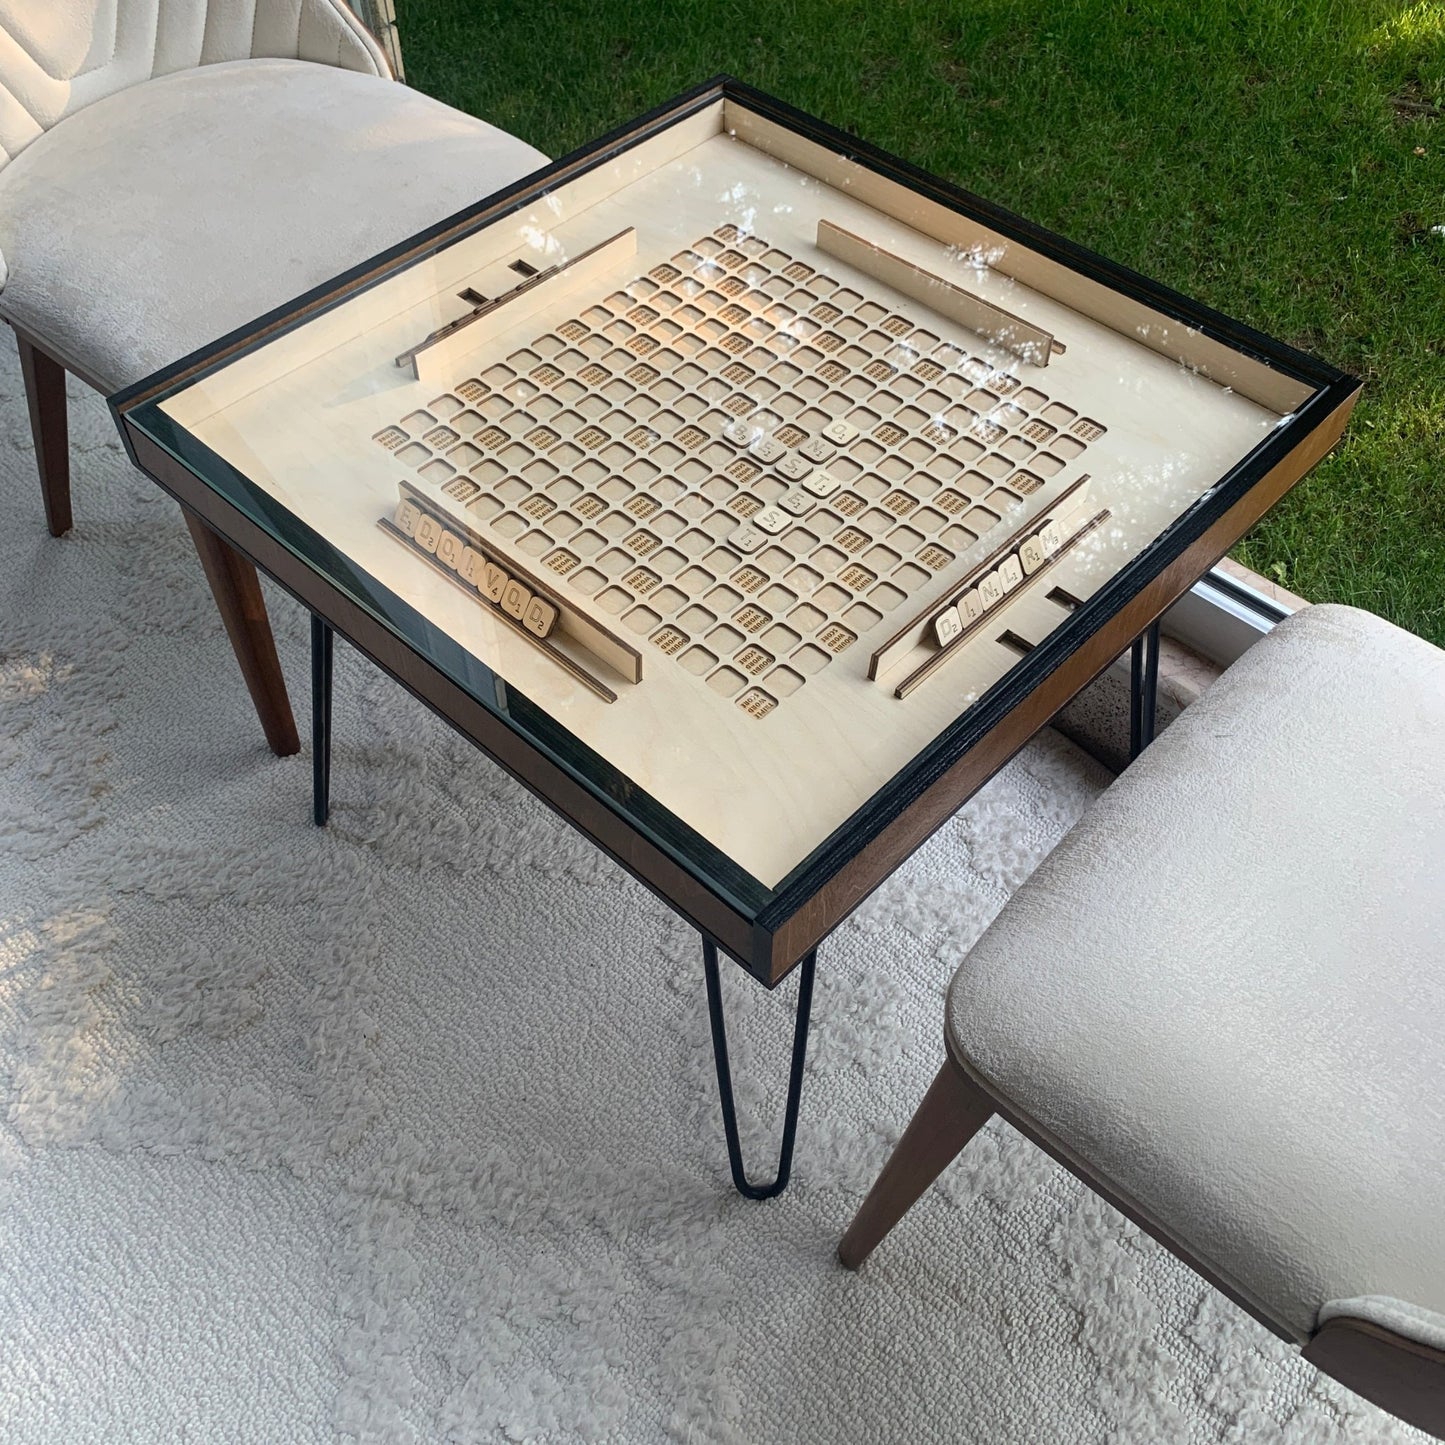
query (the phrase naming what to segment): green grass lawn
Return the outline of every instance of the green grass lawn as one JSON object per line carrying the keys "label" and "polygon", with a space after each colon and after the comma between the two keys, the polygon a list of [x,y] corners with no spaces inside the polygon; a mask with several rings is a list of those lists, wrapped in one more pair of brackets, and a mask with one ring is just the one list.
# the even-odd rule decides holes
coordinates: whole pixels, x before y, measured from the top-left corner
{"label": "green grass lawn", "polygon": [[1235,552],[1242,561],[1311,599],[1353,602],[1445,644],[1445,121],[1445,3],[1209,0],[1122,4],[1073,0],[832,0],[538,0],[500,5],[468,0],[398,0],[408,82],[559,155],[718,71],[731,73],[1055,230],[1360,375],[1367,385],[1345,441]]}

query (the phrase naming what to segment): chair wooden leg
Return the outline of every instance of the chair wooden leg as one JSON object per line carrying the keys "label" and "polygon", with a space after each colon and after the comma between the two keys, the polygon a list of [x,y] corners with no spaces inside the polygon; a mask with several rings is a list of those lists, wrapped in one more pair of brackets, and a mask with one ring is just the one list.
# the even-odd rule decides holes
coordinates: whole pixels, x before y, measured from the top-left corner
{"label": "chair wooden leg", "polygon": [[231,548],[187,510],[185,518],[266,737],[275,755],[288,756],[299,752],[300,743],[257,574],[251,563]]}
{"label": "chair wooden leg", "polygon": [[72,527],[65,372],[61,365],[17,332],[16,336],[48,528],[52,536],[61,537]]}
{"label": "chair wooden leg", "polygon": [[964,1076],[951,1060],[946,1060],[840,1243],[837,1255],[845,1267],[856,1271],[888,1233],[995,1112],[991,1101]]}

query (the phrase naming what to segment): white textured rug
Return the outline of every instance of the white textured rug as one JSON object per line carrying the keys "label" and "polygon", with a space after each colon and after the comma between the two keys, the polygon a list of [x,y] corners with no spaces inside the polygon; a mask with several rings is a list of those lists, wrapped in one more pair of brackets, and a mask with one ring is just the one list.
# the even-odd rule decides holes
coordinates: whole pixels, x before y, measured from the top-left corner
{"label": "white textured rug", "polygon": [[[372,669],[339,650],[334,825],[322,834],[308,824],[309,761],[267,754],[174,506],[127,468],[99,400],[74,391],[77,531],[62,543],[45,537],[12,351],[0,355],[0,1302],[0,1436],[6,1441],[506,1441],[1315,1442],[1418,1439],[1320,1378],[1016,1135],[992,1126],[857,1278],[834,1265],[834,1243],[941,1058],[941,995],[956,959],[1105,781],[1091,763],[1052,734],[1035,744],[825,946],[793,1190],[766,1206],[741,1201],[728,1188],[696,939],[659,904]],[[736,1066],[756,1171],[770,1167],[794,986],[769,997],[728,965]],[[294,684],[306,678],[301,613],[282,598],[273,609]]]}

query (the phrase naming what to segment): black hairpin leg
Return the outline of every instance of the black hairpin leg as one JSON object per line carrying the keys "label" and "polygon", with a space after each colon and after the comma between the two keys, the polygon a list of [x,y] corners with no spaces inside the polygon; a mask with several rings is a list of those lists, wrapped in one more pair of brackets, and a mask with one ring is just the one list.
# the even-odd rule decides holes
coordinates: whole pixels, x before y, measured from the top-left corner
{"label": "black hairpin leg", "polygon": [[816,949],[808,953],[800,964],[799,987],[788,1090],[778,1170],[773,1182],[765,1185],[751,1184],[744,1173],[731,1077],[716,946],[709,940],[703,939],[704,967],[716,1069],[732,1180],[739,1193],[752,1200],[765,1200],[779,1195],[786,1187],[790,1178],[807,1044],[816,958]]}
{"label": "black hairpin leg", "polygon": [[1160,624],[1156,620],[1131,646],[1130,761],[1135,760],[1154,738],[1160,649]]}
{"label": "black hairpin leg", "polygon": [[334,634],[331,627],[319,616],[313,613],[311,621],[312,740],[313,762],[313,820],[317,826],[325,826],[329,815],[333,649]]}

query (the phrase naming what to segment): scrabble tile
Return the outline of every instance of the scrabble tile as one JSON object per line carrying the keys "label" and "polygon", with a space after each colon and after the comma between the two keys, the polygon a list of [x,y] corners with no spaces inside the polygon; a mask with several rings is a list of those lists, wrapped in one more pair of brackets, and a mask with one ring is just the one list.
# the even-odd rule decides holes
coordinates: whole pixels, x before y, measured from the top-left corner
{"label": "scrabble tile", "polygon": [[839,445],[845,445],[858,436],[858,429],[842,419],[837,419],[823,429],[822,436],[826,439]]}
{"label": "scrabble tile", "polygon": [[1002,561],[997,569],[997,576],[1005,592],[1011,591],[1022,582],[1024,574],[1018,555],[1011,554]]}
{"label": "scrabble tile", "polygon": [[402,500],[396,509],[393,519],[394,525],[408,537],[413,537],[423,514],[420,509],[412,502],[408,500]]}
{"label": "scrabble tile", "polygon": [[831,473],[820,468],[812,472],[802,480],[801,485],[816,497],[825,498],[831,495],[841,486],[841,482]]}
{"label": "scrabble tile", "polygon": [[751,454],[759,460],[768,463],[778,462],[787,455],[788,448],[775,438],[768,436],[762,436],[752,443],[750,448]]}
{"label": "scrabble tile", "polygon": [[731,532],[727,540],[729,545],[744,553],[753,553],[767,541],[769,534],[749,522],[745,522]]}
{"label": "scrabble tile", "polygon": [[819,464],[826,463],[835,453],[836,447],[822,435],[810,439],[797,448],[801,455],[811,461]]}
{"label": "scrabble tile", "polygon": [[984,614],[985,606],[981,599],[977,588],[971,588],[964,595],[957,604],[959,612],[965,626],[970,625]]}
{"label": "scrabble tile", "polygon": [[935,636],[939,645],[944,648],[963,633],[963,624],[957,606],[949,606],[938,615],[934,623]]}
{"label": "scrabble tile", "polygon": [[502,610],[517,620],[521,620],[533,599],[531,594],[524,585],[515,579],[510,579],[504,588],[501,600]]}
{"label": "scrabble tile", "polygon": [[558,616],[557,608],[541,597],[533,596],[527,606],[521,620],[526,629],[541,638],[547,638]]}
{"label": "scrabble tile", "polygon": [[778,464],[777,469],[780,475],[797,482],[808,476],[813,469],[813,464],[796,452],[783,458]]}
{"label": "scrabble tile", "polygon": [[469,585],[480,588],[483,586],[486,561],[484,555],[467,546],[463,551],[461,561],[458,567],[459,576]]}
{"label": "scrabble tile", "polygon": [[503,593],[510,579],[507,573],[490,561],[485,564],[482,590],[491,602],[498,604],[502,601]]}
{"label": "scrabble tile", "polygon": [[757,429],[744,420],[740,419],[734,419],[722,428],[722,436],[727,440],[739,446],[748,446],[756,439]]}
{"label": "scrabble tile", "polygon": [[1064,539],[1063,529],[1057,520],[1050,519],[1043,527],[1038,534],[1038,539],[1047,555],[1051,555],[1063,545]]}
{"label": "scrabble tile", "polygon": [[443,530],[439,523],[428,514],[423,514],[417,524],[414,536],[417,543],[426,551],[434,554],[441,539]]}
{"label": "scrabble tile", "polygon": [[1025,576],[1032,576],[1046,562],[1046,553],[1040,537],[1030,537],[1021,545],[1019,557]]}
{"label": "scrabble tile", "polygon": [[785,530],[791,521],[791,517],[778,506],[766,506],[750,519],[751,525],[769,535],[775,535]]}
{"label": "scrabble tile", "polygon": [[455,534],[444,530],[438,543],[436,555],[440,562],[454,570],[459,569],[465,545]]}
{"label": "scrabble tile", "polygon": [[979,598],[985,610],[992,608],[1000,602],[1004,594],[1004,590],[996,571],[987,574],[980,580],[977,590]]}
{"label": "scrabble tile", "polygon": [[804,516],[817,505],[817,499],[803,487],[795,486],[777,500],[776,506],[795,516]]}

